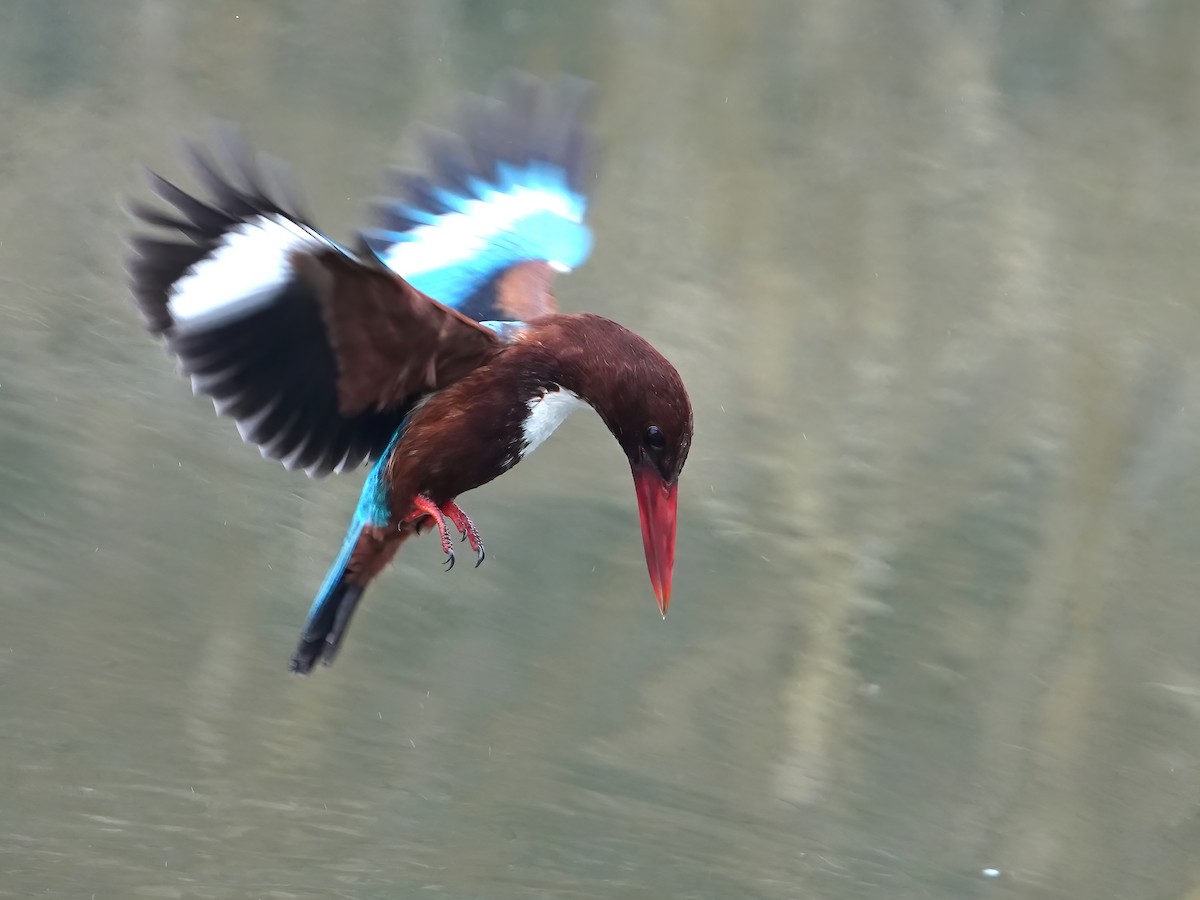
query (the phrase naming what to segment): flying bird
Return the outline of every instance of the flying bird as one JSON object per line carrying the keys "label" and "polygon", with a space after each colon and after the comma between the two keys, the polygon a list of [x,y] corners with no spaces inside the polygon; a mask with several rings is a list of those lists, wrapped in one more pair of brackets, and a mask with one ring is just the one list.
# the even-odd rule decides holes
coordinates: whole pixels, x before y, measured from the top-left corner
{"label": "flying bird", "polygon": [[240,133],[224,128],[216,153],[190,143],[186,153],[205,194],[190,193],[152,172],[149,185],[165,205],[131,205],[143,228],[131,240],[130,274],[133,295],[150,332],[162,340],[184,374],[263,456],[317,477],[371,465],[344,542],[312,605],[290,668],[301,674],[333,659],[366,588],[411,536],[436,528],[449,568],[456,561],[452,528],[482,562],[485,552],[478,528],[457,503],[459,496],[496,478],[530,454],[577,407],[597,412],[624,452],[633,474],[650,581],[662,616],[668,611],[674,562],[678,481],[694,432],[689,394],[675,368],[646,339],[598,314],[559,314],[552,289],[556,276],[580,266],[590,254],[593,236],[586,221],[593,141],[582,122],[590,91],[584,82],[512,76],[495,98],[470,97],[457,132],[428,129],[423,141],[427,170],[421,174],[392,170],[389,194],[374,205],[374,222],[347,248],[321,233],[307,214],[285,166],[257,155]]}

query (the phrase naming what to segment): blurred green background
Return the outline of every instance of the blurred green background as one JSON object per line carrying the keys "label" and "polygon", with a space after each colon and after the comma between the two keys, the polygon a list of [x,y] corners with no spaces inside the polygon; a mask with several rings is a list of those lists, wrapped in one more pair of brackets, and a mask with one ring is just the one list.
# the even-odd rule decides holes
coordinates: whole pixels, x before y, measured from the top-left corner
{"label": "blurred green background", "polygon": [[[542,0],[240,0],[0,0],[0,897],[193,898],[1200,898],[1200,477],[1200,315],[1200,5],[1188,0]],[[313,482],[266,463],[175,374],[172,361],[143,333],[123,279],[124,197],[142,195],[141,166],[183,177],[178,138],[205,135],[214,116],[244,124],[258,148],[292,162],[319,224],[336,238],[351,235],[388,162],[412,160],[410,122],[451,123],[461,91],[485,89],[508,67],[587,76],[600,86],[594,121],[606,149],[594,199],[595,256],[559,287],[563,308],[606,313],[645,335],[677,363],[693,394],[697,434],[682,484],[676,587],[669,620],[659,621],[646,577],[628,468],[596,417],[578,415],[526,465],[463,500],[487,539],[488,562],[442,574],[436,540],[413,543],[373,589],[337,665],[305,681],[288,676],[286,664],[311,597],[336,551],[362,475]]]}

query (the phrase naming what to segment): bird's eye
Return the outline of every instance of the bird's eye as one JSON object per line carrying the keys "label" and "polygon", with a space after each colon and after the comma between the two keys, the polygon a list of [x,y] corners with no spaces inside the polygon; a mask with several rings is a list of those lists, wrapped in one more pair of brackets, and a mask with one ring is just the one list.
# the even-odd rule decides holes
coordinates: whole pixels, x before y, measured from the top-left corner
{"label": "bird's eye", "polygon": [[645,443],[648,448],[655,450],[661,450],[665,445],[665,438],[661,430],[656,426],[651,425],[646,431],[644,438]]}

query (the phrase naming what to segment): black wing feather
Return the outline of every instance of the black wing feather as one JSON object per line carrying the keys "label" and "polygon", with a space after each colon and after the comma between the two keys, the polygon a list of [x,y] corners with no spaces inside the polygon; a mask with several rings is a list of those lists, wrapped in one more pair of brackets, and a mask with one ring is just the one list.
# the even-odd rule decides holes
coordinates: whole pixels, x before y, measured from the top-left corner
{"label": "black wing feather", "polygon": [[255,220],[281,217],[312,230],[300,206],[299,193],[284,166],[260,163],[247,142],[236,131],[225,129],[219,142],[232,174],[227,176],[205,150],[191,143],[186,148],[196,175],[211,197],[206,202],[152,173],[149,186],[170,207],[164,211],[137,202],[130,207],[134,217],[153,231],[133,237],[129,264],[134,296],[150,331],[163,337],[197,392],[209,396],[220,413],[234,417],[246,439],[258,445],[263,455],[318,476],[377,458],[399,427],[411,402],[386,410],[368,410],[348,417],[339,408],[337,363],[314,287],[295,274],[267,302],[251,310],[213,321],[175,321],[170,304],[176,285],[199,263],[213,256],[233,231]]}

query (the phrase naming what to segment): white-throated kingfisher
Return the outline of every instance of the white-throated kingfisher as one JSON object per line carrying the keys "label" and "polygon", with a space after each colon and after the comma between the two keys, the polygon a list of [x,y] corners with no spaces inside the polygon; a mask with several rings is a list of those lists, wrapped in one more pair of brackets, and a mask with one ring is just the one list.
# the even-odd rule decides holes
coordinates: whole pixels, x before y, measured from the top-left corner
{"label": "white-throated kingfisher", "polygon": [[290,667],[301,674],[332,660],[363,591],[409,537],[436,526],[449,567],[454,564],[453,528],[482,561],[485,551],[478,530],[456,502],[461,494],[497,478],[539,446],[574,408],[592,407],[619,442],[632,469],[651,584],[664,617],[670,598],[675,546],[677,481],[691,445],[694,421],[688,395],[676,369],[646,341],[613,321],[593,314],[559,315],[551,289],[554,276],[580,266],[591,250],[591,233],[585,221],[591,140],[581,121],[588,91],[581,82],[513,76],[498,99],[471,98],[458,133],[431,131],[426,135],[427,175],[393,173],[394,196],[376,203],[376,225],[362,232],[356,250],[342,247],[315,230],[281,165],[260,159],[234,131],[224,131],[219,158],[189,144],[190,163],[210,196],[204,200],[151,173],[152,188],[170,209],[134,205],[133,214],[154,231],[134,236],[129,267],[134,295],[150,331],[163,339],[197,394],[206,395],[265,456],[315,477],[372,463],[341,551],[316,596]]}

